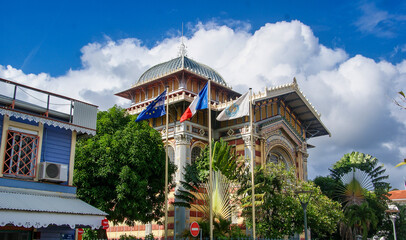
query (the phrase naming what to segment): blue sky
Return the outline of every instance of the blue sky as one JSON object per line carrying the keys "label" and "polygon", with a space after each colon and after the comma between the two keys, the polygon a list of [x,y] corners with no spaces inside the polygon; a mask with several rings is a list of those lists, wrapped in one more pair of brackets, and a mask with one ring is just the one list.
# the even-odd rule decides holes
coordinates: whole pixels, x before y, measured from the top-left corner
{"label": "blue sky", "polygon": [[0,64],[5,65],[9,64],[28,72],[36,73],[45,72],[55,75],[62,75],[70,68],[80,68],[80,48],[90,42],[103,41],[106,35],[112,39],[136,37],[149,47],[153,46],[167,37],[180,34],[182,21],[185,25],[185,35],[191,34],[187,26],[202,22],[214,21],[234,27],[238,27],[238,21],[251,24],[251,32],[270,22],[298,20],[311,27],[315,34],[323,45],[333,48],[342,48],[351,55],[360,54],[375,59],[384,59],[391,62],[398,62],[405,57],[406,21],[406,2],[402,1],[304,1],[146,1],[20,1],[2,1],[3,10],[0,19]]}
{"label": "blue sky", "polygon": [[332,137],[319,137],[308,141],[317,148],[309,150],[309,176],[327,175],[330,167],[346,153],[353,151],[368,153],[378,158],[385,166],[393,187],[404,188],[405,169],[393,167],[406,156],[406,113],[393,104],[399,90],[406,90],[406,1],[302,1],[1,1],[2,11],[0,15],[0,77],[87,101],[100,106],[102,111],[116,104],[127,108],[130,103],[113,95],[118,92],[130,87],[149,67],[177,56],[183,22],[188,56],[215,69],[236,91],[245,92],[250,86],[257,92],[267,87],[288,83],[295,77],[304,93],[321,115],[322,120],[332,133]]}

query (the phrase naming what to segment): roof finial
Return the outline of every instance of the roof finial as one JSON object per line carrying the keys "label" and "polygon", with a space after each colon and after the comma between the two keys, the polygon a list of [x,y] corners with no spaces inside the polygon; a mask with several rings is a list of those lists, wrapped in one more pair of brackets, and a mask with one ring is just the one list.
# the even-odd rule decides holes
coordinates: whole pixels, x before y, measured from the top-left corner
{"label": "roof finial", "polygon": [[186,46],[185,45],[183,41],[183,21],[182,23],[182,31],[181,40],[181,44],[179,48],[179,52],[178,55],[182,57],[182,66],[183,64],[183,57],[187,56]]}
{"label": "roof finial", "polygon": [[295,76],[293,79],[293,84],[297,85],[297,81]]}

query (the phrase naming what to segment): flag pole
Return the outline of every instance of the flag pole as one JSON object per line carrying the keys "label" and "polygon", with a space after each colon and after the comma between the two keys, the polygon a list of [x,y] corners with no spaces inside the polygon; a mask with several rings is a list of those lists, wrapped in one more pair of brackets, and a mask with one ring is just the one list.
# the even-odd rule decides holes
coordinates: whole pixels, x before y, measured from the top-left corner
{"label": "flag pole", "polygon": [[165,161],[165,240],[167,240],[168,234],[168,136],[169,128],[168,130],[169,120],[169,88],[170,87],[166,86],[166,94],[167,98],[166,107],[166,142]]}
{"label": "flag pole", "polygon": [[253,133],[254,135],[253,122],[253,105],[252,107],[253,101],[252,92],[252,88],[249,88],[250,92],[250,134],[251,152],[250,150],[251,158],[251,172],[252,192],[252,221],[253,239],[256,239],[255,218],[255,192],[254,173],[254,161],[255,155],[254,142]]}
{"label": "flag pole", "polygon": [[209,199],[210,219],[209,223],[210,225],[210,240],[214,239],[213,238],[213,216],[212,201],[213,203],[212,195],[213,191],[212,180],[212,146],[211,121],[211,80],[209,77],[208,82],[208,125],[209,131],[208,135],[209,139],[209,184],[210,188]]}

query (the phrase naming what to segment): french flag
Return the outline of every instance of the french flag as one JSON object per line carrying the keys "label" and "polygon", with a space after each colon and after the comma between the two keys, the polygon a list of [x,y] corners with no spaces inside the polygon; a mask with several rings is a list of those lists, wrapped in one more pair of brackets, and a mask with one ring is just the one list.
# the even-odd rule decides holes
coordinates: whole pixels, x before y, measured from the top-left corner
{"label": "french flag", "polygon": [[182,122],[189,119],[190,118],[195,114],[197,110],[205,109],[208,108],[208,83],[206,83],[206,84],[202,90],[200,91],[198,95],[192,102],[183,114],[180,120],[180,122]]}

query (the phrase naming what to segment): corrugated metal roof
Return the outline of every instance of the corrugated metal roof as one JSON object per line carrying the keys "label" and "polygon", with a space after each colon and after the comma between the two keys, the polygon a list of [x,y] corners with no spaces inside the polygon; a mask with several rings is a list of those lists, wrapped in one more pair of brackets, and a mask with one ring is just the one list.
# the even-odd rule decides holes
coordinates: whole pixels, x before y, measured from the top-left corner
{"label": "corrugated metal roof", "polygon": [[56,193],[26,189],[21,189],[2,187],[0,189],[0,210],[11,210],[22,211],[37,212],[60,213],[64,213],[84,215],[95,215],[106,216],[106,213],[76,198],[75,194],[68,194]]}
{"label": "corrugated metal roof", "polygon": [[45,228],[51,225],[64,226],[68,226],[73,229],[79,227],[90,227],[93,229],[99,229],[102,225],[101,223],[105,216],[95,215],[85,215],[62,213],[33,212],[10,210],[0,210],[0,227],[10,225],[10,224],[15,226],[29,228],[33,227],[36,228]]}
{"label": "corrugated metal roof", "polygon": [[[181,56],[171,60],[154,66],[149,69],[145,72],[142,75],[136,83],[137,84],[141,84],[160,77],[182,70],[187,70],[201,76],[205,78],[210,78],[214,81],[222,85],[227,86],[226,82],[224,80],[216,71],[209,67],[203,64],[197,62],[185,56],[183,57]],[[181,63],[183,59],[183,64]]]}

